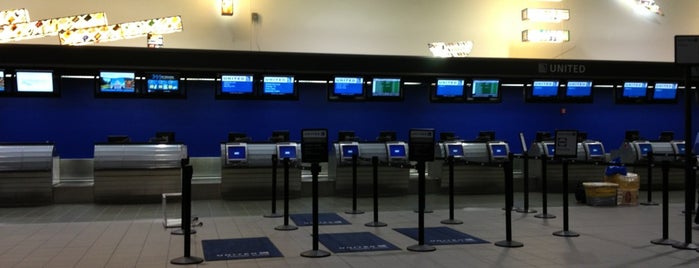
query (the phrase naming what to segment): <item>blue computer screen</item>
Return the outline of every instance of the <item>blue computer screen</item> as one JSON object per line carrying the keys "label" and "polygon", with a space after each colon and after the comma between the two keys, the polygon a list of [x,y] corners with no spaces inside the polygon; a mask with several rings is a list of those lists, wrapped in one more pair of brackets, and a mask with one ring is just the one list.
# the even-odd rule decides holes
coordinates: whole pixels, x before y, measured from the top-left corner
{"label": "blue computer screen", "polygon": [[677,154],[684,154],[685,152],[685,144],[681,143],[677,143],[676,145],[678,150]]}
{"label": "blue computer screen", "polygon": [[334,80],[333,91],[332,91],[334,95],[343,96],[360,96],[364,94],[363,92],[364,80],[362,77],[335,77]]}
{"label": "blue computer screen", "polygon": [[587,97],[591,96],[592,92],[592,82],[590,81],[568,81],[567,83],[565,96],[568,97]]}
{"label": "blue computer screen", "polygon": [[226,94],[240,95],[241,94],[252,94],[254,89],[253,84],[254,84],[253,75],[241,75],[229,74],[221,75],[221,93]]}
{"label": "blue computer screen", "polygon": [[341,157],[344,158],[352,158],[352,156],[359,153],[359,149],[358,145],[341,145]]}
{"label": "blue computer screen", "polygon": [[647,82],[625,82],[624,84],[622,96],[628,98],[645,98],[647,94]]}
{"label": "blue computer screen", "polygon": [[263,94],[268,95],[282,95],[280,96],[289,95],[295,95],[295,85],[293,76],[265,76],[263,79],[263,83],[262,87],[263,91]]}
{"label": "blue computer screen", "polygon": [[589,154],[590,157],[599,157],[603,156],[603,149],[601,145],[599,144],[588,144]]}
{"label": "blue computer screen", "polygon": [[392,158],[402,158],[406,157],[406,150],[404,145],[399,145],[395,144],[397,145],[389,145],[389,157]]}
{"label": "blue computer screen", "polygon": [[296,157],[296,146],[290,145],[282,145],[278,146],[278,158],[281,159],[287,158],[291,159],[295,159]]}
{"label": "blue computer screen", "polygon": [[439,97],[464,97],[464,90],[465,80],[461,79],[438,79],[436,84],[436,88],[435,95]]}
{"label": "blue computer screen", "polygon": [[247,159],[246,158],[246,146],[227,146],[227,159],[230,160],[235,160],[239,161]]}
{"label": "blue computer screen", "polygon": [[100,74],[100,79],[99,92],[105,93],[109,92],[112,93],[135,93],[135,72],[113,72],[101,71]]}
{"label": "blue computer screen", "polygon": [[172,74],[152,73],[147,78],[147,93],[154,93],[159,92],[168,93],[177,92],[180,90],[179,83],[179,78],[176,74]]}
{"label": "blue computer screen", "polygon": [[492,156],[495,157],[503,157],[507,156],[508,152],[506,145],[498,144],[491,144]]}
{"label": "blue computer screen", "polygon": [[653,99],[658,100],[672,100],[676,99],[677,95],[677,87],[678,87],[677,83],[655,83],[653,94]]}
{"label": "blue computer screen", "polygon": [[651,144],[638,144],[639,149],[642,157],[647,155],[647,153],[652,152],[652,148]]}
{"label": "blue computer screen", "polygon": [[451,144],[447,145],[448,156],[456,156],[454,157],[464,156],[463,146],[460,144]]}
{"label": "blue computer screen", "polygon": [[548,156],[554,156],[555,154],[555,145],[553,144],[546,144],[546,147],[548,152]]}
{"label": "blue computer screen", "polygon": [[532,92],[532,96],[535,97],[554,97],[558,95],[558,90],[559,82],[557,81],[534,81],[533,83]]}

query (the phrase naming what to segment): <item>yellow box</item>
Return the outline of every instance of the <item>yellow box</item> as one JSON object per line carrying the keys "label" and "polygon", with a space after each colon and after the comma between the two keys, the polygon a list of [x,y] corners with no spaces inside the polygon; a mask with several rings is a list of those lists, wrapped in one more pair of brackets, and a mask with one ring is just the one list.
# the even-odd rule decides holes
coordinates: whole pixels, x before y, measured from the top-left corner
{"label": "yellow box", "polygon": [[617,205],[617,194],[618,184],[614,183],[604,182],[584,182],[583,185],[585,190],[586,196],[586,204],[593,206],[613,206]]}
{"label": "yellow box", "polygon": [[616,183],[619,189],[636,190],[640,189],[640,177],[638,174],[630,172],[625,176],[618,174],[611,176],[605,176],[605,182]]}

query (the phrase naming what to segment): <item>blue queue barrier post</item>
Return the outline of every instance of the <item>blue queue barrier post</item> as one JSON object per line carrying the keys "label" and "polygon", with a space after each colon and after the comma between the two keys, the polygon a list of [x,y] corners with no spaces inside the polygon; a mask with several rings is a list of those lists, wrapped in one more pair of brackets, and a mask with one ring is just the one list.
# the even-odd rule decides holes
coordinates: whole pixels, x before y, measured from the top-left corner
{"label": "blue queue barrier post", "polygon": [[349,214],[363,214],[364,212],[365,211],[358,210],[357,207],[357,173],[358,157],[356,153],[352,155],[352,209],[351,211],[347,211],[344,213]]}
{"label": "blue queue barrier post", "polygon": [[331,255],[329,252],[319,249],[319,227],[318,209],[319,211],[318,202],[318,176],[321,168],[318,162],[314,162],[311,164],[312,182],[312,246],[312,250],[305,251],[300,254],[302,257],[315,258],[327,257]]}
{"label": "blue queue barrier post", "polygon": [[378,200],[378,168],[379,160],[377,156],[372,156],[373,180],[373,213],[374,213],[373,217],[373,221],[365,224],[365,226],[370,227],[383,227],[387,226],[387,224],[379,221]]}
{"label": "blue queue barrier post", "polygon": [[549,219],[556,218],[556,216],[548,213],[547,210],[547,191],[548,187],[547,178],[547,166],[548,158],[545,154],[541,154],[541,166],[542,200],[542,213],[535,215],[536,218]]}
{"label": "blue queue barrier post", "polygon": [[182,161],[182,192],[181,215],[184,240],[184,256],[170,260],[170,264],[183,265],[198,264],[203,262],[204,260],[199,257],[191,256],[191,224],[189,220],[191,217],[191,182],[193,174],[193,168],[184,158]]}
{"label": "blue queue barrier post", "polygon": [[441,221],[442,224],[448,224],[453,225],[462,224],[463,221],[454,218],[454,156],[450,155],[447,159],[449,174],[449,218]]}
{"label": "blue queue barrier post", "polygon": [[263,217],[270,218],[278,218],[284,216],[278,213],[277,212],[277,176],[278,156],[274,153],[271,158],[272,160],[272,196],[271,213],[263,215],[265,216]]}
{"label": "blue queue barrier post", "polygon": [[568,177],[569,173],[568,171],[569,161],[565,159],[562,159],[563,173],[562,183],[563,203],[563,230],[552,233],[556,236],[567,237],[576,237],[581,236],[577,233],[569,230],[569,219],[568,184]]}
{"label": "blue queue barrier post", "polygon": [[273,229],[280,231],[288,231],[297,230],[298,228],[297,226],[289,224],[289,170],[290,162],[289,158],[283,158],[284,178],[284,212],[283,216],[284,220],[284,224],[276,227]]}
{"label": "blue queue barrier post", "polygon": [[515,209],[516,212],[521,213],[536,213],[537,211],[529,208],[529,156],[526,151],[522,153],[523,165],[523,207]]}
{"label": "blue queue barrier post", "polygon": [[417,170],[418,174],[418,244],[409,246],[407,249],[411,251],[420,252],[425,252],[434,251],[437,249],[431,245],[425,244],[424,231],[424,220],[425,206],[426,184],[425,165],[425,161],[418,161],[416,165]]}
{"label": "blue queue barrier post", "polygon": [[663,161],[661,166],[662,170],[662,234],[662,238],[652,240],[650,243],[660,245],[673,245],[679,242],[674,240],[669,239],[669,195],[668,191],[669,185],[669,177],[670,161]]}
{"label": "blue queue barrier post", "polygon": [[654,166],[654,160],[652,151],[647,153],[648,164],[647,181],[647,198],[646,202],[642,202],[639,204],[646,206],[653,206],[660,205],[656,202],[653,202],[652,199],[652,170]]}
{"label": "blue queue barrier post", "polygon": [[505,176],[505,184],[506,198],[505,202],[506,228],[506,240],[500,241],[493,244],[500,247],[506,247],[510,248],[523,247],[523,243],[512,240],[512,218],[511,218],[513,203],[513,195],[514,189],[512,161],[512,157],[510,154],[509,160],[503,164]]}

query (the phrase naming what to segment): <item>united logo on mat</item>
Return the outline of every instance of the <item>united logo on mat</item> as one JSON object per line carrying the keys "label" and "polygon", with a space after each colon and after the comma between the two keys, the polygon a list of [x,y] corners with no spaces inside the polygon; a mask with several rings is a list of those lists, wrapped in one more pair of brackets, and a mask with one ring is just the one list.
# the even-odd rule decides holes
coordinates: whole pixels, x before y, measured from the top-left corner
{"label": "united logo on mat", "polygon": [[[466,244],[490,243],[489,242],[458,231],[447,227],[429,227],[424,229],[424,239],[426,244],[435,245]],[[418,228],[395,228],[396,231],[418,241]]]}
{"label": "united logo on mat", "polygon": [[392,244],[369,232],[358,232],[356,233],[342,233],[320,234],[318,238],[323,245],[330,250],[335,253],[355,252],[372,251],[399,250],[399,248]]}
{"label": "united logo on mat", "polygon": [[223,239],[211,240],[203,240],[202,243],[205,261],[227,260],[261,258],[284,257],[281,253],[271,241],[266,237],[257,237],[255,238]]}
{"label": "united logo on mat", "polygon": [[[318,225],[343,225],[350,224],[349,222],[340,216],[335,213],[318,213]],[[298,226],[310,226],[313,224],[312,220],[312,216],[311,212],[306,214],[293,214],[289,215],[292,221]]]}

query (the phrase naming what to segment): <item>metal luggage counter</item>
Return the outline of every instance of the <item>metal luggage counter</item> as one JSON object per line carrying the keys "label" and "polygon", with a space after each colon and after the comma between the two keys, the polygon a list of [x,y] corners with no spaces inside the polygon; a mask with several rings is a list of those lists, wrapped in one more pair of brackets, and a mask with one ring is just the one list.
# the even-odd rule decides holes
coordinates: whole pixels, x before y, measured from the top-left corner
{"label": "metal luggage counter", "polygon": [[160,202],[162,193],[181,192],[181,160],[187,158],[187,146],[182,144],[163,144],[141,143],[115,144],[111,143],[97,143],[94,147],[94,201],[101,203]]}
{"label": "metal luggage counter", "polygon": [[32,205],[36,205],[49,204],[53,202],[53,161],[55,154],[55,149],[53,144],[47,143],[35,143],[33,144],[0,144],[0,202],[1,206]]}
{"label": "metal luggage counter", "polygon": [[[284,158],[289,158],[289,184],[290,196],[296,197],[301,195],[301,156],[300,145],[294,142],[264,143],[230,142],[220,144],[221,154],[221,184],[220,189],[222,198],[230,200],[259,199],[266,199],[271,197],[272,180],[273,172],[276,172],[277,186],[276,192],[281,196],[283,188],[284,168],[283,162]],[[273,163],[272,156],[277,155],[277,162]]]}
{"label": "metal luggage counter", "polygon": [[437,143],[436,154],[436,160],[429,165],[428,172],[433,179],[440,179],[440,187],[444,190],[449,187],[449,167],[445,159],[450,156],[454,156],[454,191],[458,193],[499,193],[503,192],[504,186],[504,175],[502,167],[497,167],[498,164],[505,161],[509,161],[509,155],[510,151],[508,143],[501,141],[445,141]]}
{"label": "metal luggage counter", "polygon": [[351,195],[353,190],[352,165],[352,155],[357,154],[357,196],[372,196],[373,173],[372,158],[377,157],[379,161],[378,168],[378,191],[381,196],[406,194],[409,186],[410,172],[410,164],[408,160],[408,147],[407,143],[399,141],[377,142],[354,142],[344,141],[334,143],[329,166],[329,172],[330,176],[335,178],[335,193],[341,195]]}

